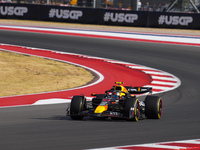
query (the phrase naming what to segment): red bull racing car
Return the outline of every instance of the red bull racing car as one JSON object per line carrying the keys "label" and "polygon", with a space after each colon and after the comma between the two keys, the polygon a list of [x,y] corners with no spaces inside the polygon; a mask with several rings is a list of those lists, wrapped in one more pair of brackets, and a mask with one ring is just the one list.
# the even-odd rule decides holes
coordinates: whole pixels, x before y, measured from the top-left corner
{"label": "red bull racing car", "polygon": [[[108,118],[106,117],[115,118],[123,118],[129,120],[137,121],[140,119],[146,118],[153,119],[160,119],[162,115],[163,109],[163,104],[161,98],[157,96],[153,96],[152,93],[152,88],[150,87],[138,87],[126,86],[122,86],[123,82],[114,82],[118,85],[113,86],[110,90],[106,90],[104,94],[95,94],[97,93],[90,94],[95,97],[90,101],[86,101],[86,97],[83,95],[76,95],[72,97],[71,103],[69,108],[67,108],[67,115],[71,117],[71,119],[76,120],[80,120],[84,118],[86,116],[95,117],[99,117]],[[138,99],[135,94],[145,94],[143,93],[148,93],[148,94],[144,100],[138,100]]]}

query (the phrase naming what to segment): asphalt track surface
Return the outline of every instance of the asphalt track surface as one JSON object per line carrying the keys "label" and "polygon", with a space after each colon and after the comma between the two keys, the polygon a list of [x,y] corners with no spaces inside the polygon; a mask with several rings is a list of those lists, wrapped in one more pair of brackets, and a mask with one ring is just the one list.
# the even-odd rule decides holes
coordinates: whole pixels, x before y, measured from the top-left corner
{"label": "asphalt track surface", "polygon": [[1,132],[0,137],[0,145],[1,149],[10,150],[41,150],[53,150],[57,149],[70,150],[107,147],[138,144],[181,140],[196,139],[200,138],[200,96],[199,92],[200,86],[200,66],[200,48],[198,47],[138,42],[102,39],[76,37],[70,36],[56,35],[33,33],[27,33],[12,31],[0,31],[0,43],[13,44],[25,46],[36,47],[54,50],[70,52],[95,56],[109,58],[144,65],[165,71],[173,74],[181,80],[181,86],[173,91],[161,94],[164,106],[163,117],[159,120],[141,120],[135,122],[120,120],[104,120],[87,118],[82,121],[74,121],[65,116],[66,104],[18,107],[0,109],[0,128]]}

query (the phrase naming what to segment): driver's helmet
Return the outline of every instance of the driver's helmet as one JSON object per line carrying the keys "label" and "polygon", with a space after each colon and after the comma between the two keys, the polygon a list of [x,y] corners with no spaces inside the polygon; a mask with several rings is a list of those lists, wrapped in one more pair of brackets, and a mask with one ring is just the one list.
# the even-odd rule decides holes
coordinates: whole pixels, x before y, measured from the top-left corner
{"label": "driver's helmet", "polygon": [[113,98],[120,98],[120,93],[118,92],[114,92],[113,94]]}

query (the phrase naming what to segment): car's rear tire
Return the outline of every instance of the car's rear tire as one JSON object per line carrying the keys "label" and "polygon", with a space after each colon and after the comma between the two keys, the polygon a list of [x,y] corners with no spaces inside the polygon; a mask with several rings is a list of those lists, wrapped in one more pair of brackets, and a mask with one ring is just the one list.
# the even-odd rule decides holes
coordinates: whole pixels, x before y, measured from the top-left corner
{"label": "car's rear tire", "polygon": [[[137,121],[138,121],[138,120],[140,116],[140,108],[139,104],[138,99],[134,98],[128,98],[125,100],[124,111],[125,116],[130,118],[130,120]],[[135,108],[133,109],[131,111],[131,108]]]}
{"label": "car's rear tire", "polygon": [[85,100],[84,100],[82,96],[74,96],[71,101],[70,110],[70,115],[71,119],[76,120],[82,120],[84,116],[80,116],[79,113],[83,111],[84,105]]}
{"label": "car's rear tire", "polygon": [[162,115],[163,110],[163,106],[161,98],[157,96],[147,96],[145,100],[145,116],[149,119],[160,119]]}

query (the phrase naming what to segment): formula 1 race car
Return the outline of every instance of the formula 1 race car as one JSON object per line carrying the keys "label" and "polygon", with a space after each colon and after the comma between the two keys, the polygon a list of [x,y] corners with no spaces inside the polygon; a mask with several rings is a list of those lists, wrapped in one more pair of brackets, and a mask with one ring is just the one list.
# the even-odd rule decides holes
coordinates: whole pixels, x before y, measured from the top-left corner
{"label": "formula 1 race car", "polygon": [[[138,87],[126,86],[122,86],[123,82],[114,82],[118,85],[113,86],[110,90],[105,91],[105,94],[95,94],[97,93],[90,94],[95,97],[90,101],[86,101],[86,97],[83,95],[77,95],[72,98],[70,107],[68,108],[67,109],[67,115],[71,117],[71,119],[76,120],[80,120],[84,118],[84,116],[96,117],[100,117],[107,118],[107,117],[114,118],[123,118],[129,120],[138,121],[138,119],[148,118],[151,119],[160,119],[162,115],[163,107],[162,101],[160,97],[156,96],[152,96],[152,88],[150,87]],[[143,94],[145,93],[149,93],[146,97],[144,101],[142,100],[138,100],[138,98],[133,94]]]}

